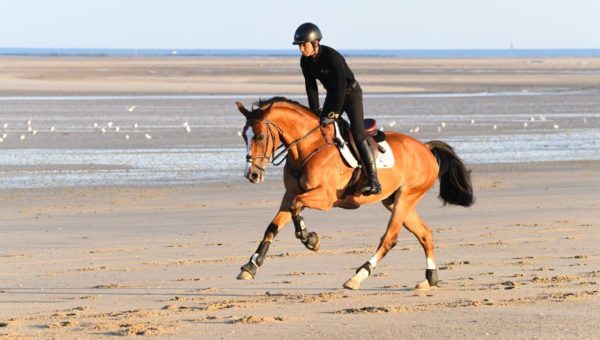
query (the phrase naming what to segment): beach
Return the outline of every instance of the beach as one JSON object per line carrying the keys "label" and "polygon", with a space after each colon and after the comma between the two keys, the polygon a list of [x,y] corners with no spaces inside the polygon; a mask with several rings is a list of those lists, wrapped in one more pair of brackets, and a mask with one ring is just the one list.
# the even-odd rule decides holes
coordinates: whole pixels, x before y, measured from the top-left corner
{"label": "beach", "polygon": [[600,58],[347,58],[365,93],[365,108],[385,130],[406,133],[424,142],[437,138],[452,144],[471,170],[476,203],[468,208],[441,205],[437,182],[417,208],[433,231],[440,286],[427,289],[414,288],[425,279],[425,256],[415,236],[402,229],[397,244],[356,292],[341,286],[375,251],[390,215],[380,203],[353,210],[303,211],[308,230],[318,232],[322,249],[311,253],[295,238],[291,224],[279,233],[254,281],[235,280],[241,266],[249,260],[274,215],[284,192],[280,168],[268,168],[265,184],[253,185],[242,177],[245,149],[240,133],[245,122],[233,103],[238,99],[248,107],[260,97],[284,95],[305,104],[298,58],[276,57],[232,58],[0,57],[0,127],[5,124],[0,161],[0,217],[0,337],[13,339],[48,338],[109,338],[123,336],[153,336],[161,338],[383,338],[598,338],[600,319],[600,162],[598,156],[600,128]]}
{"label": "beach", "polygon": [[[254,95],[302,93],[304,89],[298,57],[230,57],[226,58],[208,57],[201,58],[187,57],[176,58],[168,57],[1,57],[2,64],[0,90],[3,95],[36,94],[246,94]],[[600,58],[588,57],[574,58],[384,58],[355,57],[347,59],[366,93],[498,92],[519,89],[546,89],[555,90],[596,88],[598,84]]]}

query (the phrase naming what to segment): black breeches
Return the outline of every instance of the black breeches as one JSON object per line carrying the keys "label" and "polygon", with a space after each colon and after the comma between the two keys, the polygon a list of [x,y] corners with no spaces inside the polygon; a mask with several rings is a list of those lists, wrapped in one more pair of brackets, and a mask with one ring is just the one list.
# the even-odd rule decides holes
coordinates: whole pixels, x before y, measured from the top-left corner
{"label": "black breeches", "polygon": [[359,143],[365,138],[364,129],[364,112],[363,105],[362,90],[358,84],[346,97],[343,108],[343,110],[347,115],[350,121],[352,133],[354,138],[357,143]]}

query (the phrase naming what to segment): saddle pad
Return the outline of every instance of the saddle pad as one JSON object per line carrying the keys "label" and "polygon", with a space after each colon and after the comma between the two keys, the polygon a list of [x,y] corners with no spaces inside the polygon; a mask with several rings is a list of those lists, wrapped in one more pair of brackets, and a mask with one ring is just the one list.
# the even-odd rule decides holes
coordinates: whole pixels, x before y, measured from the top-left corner
{"label": "saddle pad", "polygon": [[[335,137],[338,142],[336,143],[342,157],[349,167],[356,168],[359,166],[358,162],[350,150],[350,149],[346,142],[342,137],[340,129],[337,122],[334,122],[335,132]],[[375,162],[377,168],[390,168],[394,166],[395,162],[394,156],[390,146],[386,141],[378,143],[386,152],[378,152]]]}

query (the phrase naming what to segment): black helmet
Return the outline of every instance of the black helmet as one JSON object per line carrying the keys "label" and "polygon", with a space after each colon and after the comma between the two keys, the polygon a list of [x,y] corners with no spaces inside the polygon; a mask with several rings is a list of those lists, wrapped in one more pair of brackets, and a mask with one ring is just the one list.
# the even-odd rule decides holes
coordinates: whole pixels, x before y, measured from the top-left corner
{"label": "black helmet", "polygon": [[293,45],[299,45],[307,42],[311,42],[315,40],[322,40],[322,35],[320,29],[313,23],[308,22],[299,26],[295,32],[294,37]]}

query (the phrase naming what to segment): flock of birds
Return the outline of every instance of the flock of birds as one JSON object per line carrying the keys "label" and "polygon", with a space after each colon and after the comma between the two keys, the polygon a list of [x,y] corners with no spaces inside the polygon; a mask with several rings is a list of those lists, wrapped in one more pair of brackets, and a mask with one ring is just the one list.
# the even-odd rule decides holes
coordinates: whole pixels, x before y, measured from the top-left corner
{"label": "flock of birds", "polygon": [[[103,135],[112,132],[129,131],[123,135],[124,139],[128,140],[132,137],[130,133],[144,132],[144,138],[150,140],[154,137],[147,131],[139,131],[140,127],[137,122],[123,128],[111,121],[101,125],[95,121],[93,124],[94,131],[96,131]],[[25,140],[28,135],[34,136],[38,133],[38,129],[35,129],[31,120],[28,120],[25,125],[25,131],[17,130],[18,132],[22,132],[19,137],[21,141]],[[529,126],[529,122],[545,122],[547,117],[540,115],[537,118],[532,116],[529,121],[523,122],[523,127],[526,128]],[[2,133],[0,136],[0,143],[4,142],[8,137],[8,132],[9,124],[4,122]],[[394,129],[398,123],[394,120],[392,120],[386,125],[380,125],[380,129],[384,130],[385,128]],[[184,133],[189,134],[193,131],[188,122],[184,122],[181,126]],[[423,131],[423,129],[420,125],[410,129],[409,134],[416,134]],[[437,127],[437,132],[441,132],[449,125],[443,120]],[[131,113],[135,111],[138,106],[134,105],[127,107],[127,111]],[[47,132],[55,132],[56,130],[55,126],[50,126]],[[488,125],[494,130],[498,130],[498,125],[496,124]],[[471,118],[470,125],[476,125],[476,120]],[[553,128],[557,130],[561,127],[557,124],[553,124]],[[242,135],[242,131],[237,131],[238,136]],[[588,122],[584,117],[584,123]]]}
{"label": "flock of birds", "polygon": [[[122,127],[111,121],[109,121],[102,125],[96,122],[94,122],[92,126],[94,130],[103,135],[109,132],[118,132],[122,131]],[[18,139],[21,141],[25,140],[29,136],[33,136],[37,135],[39,131],[44,131],[34,128],[33,121],[29,120],[25,123],[25,130],[18,129],[10,131],[11,132],[17,131],[17,133],[21,133]],[[2,124],[2,133],[0,136],[0,143],[6,141],[9,136],[9,128],[13,128],[7,123]],[[192,130],[188,122],[187,121],[182,124],[183,131],[187,134],[190,134]],[[139,132],[140,126],[136,121],[131,126],[127,126],[131,131],[135,133]],[[128,113],[134,112],[138,105],[134,105],[127,108]],[[148,132],[144,132],[144,138],[150,140],[154,137]],[[44,132],[53,132],[57,131],[55,126],[51,126]],[[127,133],[122,137],[127,140],[131,139],[131,134]]]}
{"label": "flock of birds", "polygon": [[[395,128],[397,124],[396,120],[392,120],[386,125],[379,125],[379,129],[383,131],[387,128],[391,129]],[[537,119],[533,115],[530,119],[530,122],[535,122],[537,121],[542,122],[546,122],[546,117],[540,114]],[[409,133],[412,134],[416,134],[423,131],[422,126],[417,126],[413,128],[410,128]],[[437,127],[437,132],[442,132],[448,125],[444,120]],[[498,124],[487,125],[488,123],[485,124],[490,127],[494,130],[498,130]],[[476,119],[470,119],[470,125],[476,125]],[[553,124],[553,129],[557,130],[561,127],[557,124]],[[522,127],[526,128],[529,126],[529,122],[524,122]],[[242,131],[238,131],[238,136],[242,135]],[[587,123],[587,119],[583,118],[584,123]]]}
{"label": "flock of birds", "polygon": [[[38,132],[38,130],[33,128],[31,119],[26,122],[26,133],[21,134],[19,138],[21,141],[25,139],[26,139],[27,133],[32,135],[35,136]],[[9,123],[4,123],[2,129],[3,127],[2,133],[0,136],[0,143],[2,143],[8,138],[8,134],[7,131],[9,127]],[[55,127],[51,126],[49,130],[52,132],[55,131]]]}
{"label": "flock of birds", "polygon": [[[447,122],[442,121],[437,127],[437,132],[442,132],[442,130],[448,126]],[[409,133],[413,134],[419,133],[422,127],[418,126],[410,129]],[[537,120],[542,122],[546,121],[546,117],[541,114]],[[389,127],[393,129],[396,124],[396,120],[392,120],[389,124]],[[557,124],[553,124],[553,129],[557,130],[561,127]],[[491,125],[493,130],[498,130],[498,125],[496,124]],[[470,119],[470,125],[475,125],[476,121],[475,119]],[[526,128],[529,126],[529,122],[524,122],[522,127]],[[530,119],[531,122],[535,122],[536,118],[532,116]],[[584,118],[584,122],[587,123],[587,119]],[[383,130],[383,127],[380,128]]]}

